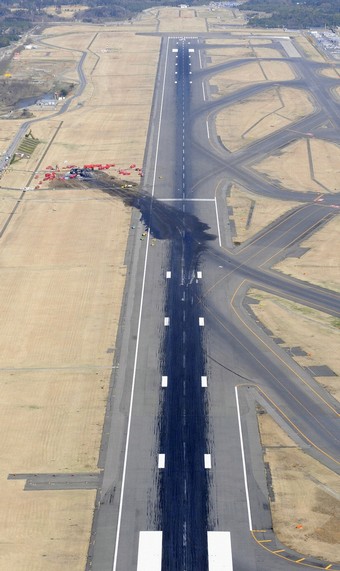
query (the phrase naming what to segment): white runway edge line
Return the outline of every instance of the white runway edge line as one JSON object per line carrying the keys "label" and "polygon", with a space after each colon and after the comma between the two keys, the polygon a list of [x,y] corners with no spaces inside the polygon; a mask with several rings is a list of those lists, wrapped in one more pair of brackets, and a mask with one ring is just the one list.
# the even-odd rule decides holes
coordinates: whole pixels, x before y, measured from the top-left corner
{"label": "white runway edge line", "polygon": [[[129,410],[125,448],[123,467],[121,489],[119,505],[114,555],[112,571],[116,571],[118,558],[118,548],[119,544],[122,514],[125,486],[128,454],[131,426],[132,412],[136,379],[137,364],[141,325],[142,311],[144,298],[147,264],[150,238],[150,234],[148,230],[146,246],[146,250],[143,273],[141,297],[138,321],[136,345],[133,372]],[[169,37],[167,43],[164,70],[161,100],[159,118],[159,122],[156,147],[152,191],[151,195],[154,197],[157,166],[159,149],[161,126],[164,102],[165,85],[169,50]]]}
{"label": "white runway edge line", "polygon": [[242,461],[244,478],[246,498],[248,515],[249,530],[252,531],[252,522],[250,504],[249,498],[248,485],[246,469],[244,449],[243,440],[242,428],[241,421],[239,404],[238,393],[238,388],[236,385],[235,391],[237,410],[238,422],[240,439],[241,449]]}
{"label": "white runway edge line", "polygon": [[230,532],[216,531],[211,531],[207,533],[208,539],[208,567],[209,571],[233,571],[231,541]]}
{"label": "white runway edge line", "polygon": [[216,196],[214,200],[215,202],[215,209],[216,213],[217,227],[218,232],[219,246],[222,247],[221,240],[220,226],[219,221],[219,216],[218,212],[217,201]]}
{"label": "white runway edge line", "polygon": [[137,571],[161,571],[162,553],[162,531],[140,531],[139,536],[138,558],[137,565]]}

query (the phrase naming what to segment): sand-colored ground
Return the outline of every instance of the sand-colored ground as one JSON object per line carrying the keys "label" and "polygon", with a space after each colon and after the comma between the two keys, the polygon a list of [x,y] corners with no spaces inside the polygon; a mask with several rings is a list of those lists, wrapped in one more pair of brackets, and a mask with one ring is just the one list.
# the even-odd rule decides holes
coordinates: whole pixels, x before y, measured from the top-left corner
{"label": "sand-colored ground", "polygon": [[303,191],[310,191],[326,193],[338,192],[340,184],[340,146],[330,142],[312,138],[298,140],[284,148],[278,153],[263,160],[253,167],[258,171],[277,181],[283,186],[292,190]]}
{"label": "sand-colored ground", "polygon": [[[208,66],[218,65],[232,59],[253,58],[275,58],[279,59],[283,57],[278,51],[273,48],[265,47],[258,47],[258,41],[254,41],[252,42],[238,39],[230,42],[230,43],[235,45],[228,47],[222,47],[206,50],[206,54],[209,59],[208,62]],[[221,42],[223,46],[229,45]]]}
{"label": "sand-colored ground", "polygon": [[334,67],[326,69],[322,69],[320,72],[320,75],[326,77],[327,77],[338,80],[340,77],[340,67],[335,67],[334,65]]}
{"label": "sand-colored ground", "polygon": [[340,250],[340,236],[339,219],[336,217],[300,245],[310,249],[304,255],[299,258],[288,258],[275,266],[275,269],[302,280],[330,289],[340,292],[340,266],[338,253]]}
{"label": "sand-colored ground", "polygon": [[325,60],[323,56],[320,53],[309,40],[305,37],[301,35],[297,35],[295,39],[296,42],[302,50],[306,56],[308,58],[318,62],[324,62]]}
{"label": "sand-colored ground", "polygon": [[253,236],[281,216],[300,204],[297,202],[289,202],[262,197],[254,194],[234,184],[230,191],[230,196],[227,197],[227,205],[232,208],[232,213],[231,217],[234,221],[236,231],[235,242],[241,243]]}
{"label": "sand-colored ground", "polygon": [[217,132],[226,148],[231,151],[237,150],[271,133],[288,125],[302,117],[309,115],[313,112],[314,107],[310,97],[305,91],[293,88],[283,87],[267,90],[228,107],[219,112],[216,117],[216,126]]}
{"label": "sand-colored ground", "polygon": [[334,563],[340,561],[340,501],[339,497],[340,481],[339,476],[298,448],[294,442],[277,424],[266,412],[258,416],[259,426],[264,454],[264,461],[269,463],[275,500],[270,502],[274,531],[282,543],[301,554],[318,558]]}
{"label": "sand-colored ground", "polygon": [[255,61],[252,63],[246,64],[213,76],[210,80],[210,84],[218,88],[218,93],[213,93],[211,97],[217,99],[232,92],[243,88],[252,83],[260,83],[268,81],[283,81],[292,80],[296,77],[290,66],[284,62],[275,61],[271,62],[263,61]]}
{"label": "sand-colored ground", "polygon": [[[3,540],[0,558],[0,568],[16,571],[58,571],[62,568],[84,571],[96,491],[59,491],[35,492],[23,491],[24,481],[7,480],[8,473],[60,473],[97,471],[100,443],[126,272],[124,258],[131,211],[118,201],[97,190],[49,190],[45,183],[45,190],[26,192],[1,240],[0,251],[0,300],[2,317],[0,329],[0,413],[0,528]],[[48,42],[59,45],[50,49],[56,62],[70,55],[74,69],[83,49],[94,39],[84,65],[88,84],[82,95],[71,106],[69,111],[55,119],[46,117],[52,112],[36,112],[47,119],[32,126],[32,132],[41,141],[29,158],[12,164],[0,181],[0,222],[4,223],[21,194],[7,189],[26,187],[32,174],[40,179],[47,165],[83,164],[87,162],[115,162],[117,166],[142,165],[159,53],[160,38],[148,38],[124,32],[115,34],[105,28],[102,37],[87,26],[80,26],[75,32],[53,38],[54,28],[48,30]],[[14,123],[2,121],[2,144],[14,136]],[[25,52],[26,65],[39,66],[36,50]],[[64,53],[63,46],[71,47],[72,51]],[[39,182],[35,177],[30,187]]]}
{"label": "sand-colored ground", "polygon": [[322,384],[336,398],[340,401],[340,386],[339,382],[340,370],[340,357],[338,349],[340,338],[340,320],[321,311],[316,310],[271,294],[252,289],[248,293],[260,303],[252,305],[252,309],[257,317],[272,333],[274,337],[281,338],[284,342],[283,347],[299,347],[306,352],[306,356],[299,356],[291,355],[296,362],[303,367],[326,365],[338,376],[316,377],[316,380]]}
{"label": "sand-colored ground", "polygon": [[164,7],[159,12],[159,32],[169,32],[179,34],[186,32],[207,32],[206,22],[204,18],[199,17],[199,11],[188,9],[183,10],[177,7]]}

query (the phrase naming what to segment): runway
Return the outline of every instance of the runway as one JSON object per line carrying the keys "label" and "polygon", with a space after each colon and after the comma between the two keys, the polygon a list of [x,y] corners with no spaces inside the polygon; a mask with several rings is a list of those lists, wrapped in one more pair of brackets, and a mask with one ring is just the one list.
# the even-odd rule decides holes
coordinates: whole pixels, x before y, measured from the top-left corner
{"label": "runway", "polygon": [[[296,249],[300,243],[338,213],[340,194],[325,195],[323,203],[316,203],[317,193],[293,193],[270,184],[249,168],[250,164],[297,137],[293,129],[283,129],[238,152],[228,154],[216,137],[212,112],[269,85],[246,88],[218,102],[209,102],[201,81],[215,70],[202,68],[202,38],[163,37],[146,157],[144,187],[139,199],[142,221],[135,211],[136,229],[131,234],[127,257],[129,271],[119,337],[119,367],[113,379],[113,393],[109,403],[104,472],[87,568],[99,571],[218,571],[260,571],[296,569],[296,563],[322,569],[331,564],[311,559],[280,545],[273,533],[255,407],[257,402],[266,407],[304,450],[339,474],[339,404],[285,353],[250,316],[246,306],[247,291],[251,285],[338,316],[340,311],[338,294],[277,273],[271,267]],[[225,187],[220,184],[222,176],[258,193],[303,203],[240,247],[231,247],[230,227],[225,217]],[[330,119],[336,131],[340,124],[339,105],[329,98],[330,81],[314,75],[319,67],[296,58],[284,58],[298,68],[298,79],[288,83],[312,90],[320,108],[312,115],[295,123],[294,129],[306,132],[319,129]],[[139,240],[146,221],[149,230],[145,240]]]}

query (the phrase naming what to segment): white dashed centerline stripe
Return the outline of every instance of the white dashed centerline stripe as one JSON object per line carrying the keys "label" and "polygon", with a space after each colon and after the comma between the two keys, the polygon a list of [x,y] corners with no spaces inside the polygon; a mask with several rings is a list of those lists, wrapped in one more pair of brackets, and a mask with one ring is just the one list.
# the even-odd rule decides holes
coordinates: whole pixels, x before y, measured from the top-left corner
{"label": "white dashed centerline stripe", "polygon": [[232,553],[230,532],[216,531],[211,531],[207,533],[208,539],[208,567],[209,571],[233,571]]}
{"label": "white dashed centerline stripe", "polygon": [[235,391],[237,410],[238,422],[240,439],[243,470],[245,489],[247,506],[248,516],[249,530],[252,531],[252,522],[250,506],[248,486],[245,459],[243,439],[241,420],[240,413],[238,394],[238,388],[236,385]]}
{"label": "white dashed centerline stripe", "polygon": [[162,376],[161,386],[164,388],[166,388],[168,385],[168,376]]}
{"label": "white dashed centerline stripe", "polygon": [[165,454],[159,454],[158,457],[158,468],[160,469],[164,469],[165,467]]}
{"label": "white dashed centerline stripe", "polygon": [[203,388],[207,388],[207,376],[201,376],[201,387]]}
{"label": "white dashed centerline stripe", "polygon": [[138,559],[137,564],[137,571],[161,571],[162,555],[162,531],[141,531],[139,534]]}
{"label": "white dashed centerline stripe", "polygon": [[[116,571],[118,558],[118,549],[120,538],[120,534],[122,514],[124,495],[127,465],[131,427],[133,402],[136,379],[137,364],[141,327],[142,311],[144,298],[147,265],[150,237],[150,233],[148,232],[147,237],[145,258],[144,262],[142,286],[138,321],[136,345],[134,360],[130,401],[126,436],[124,457],[119,504],[115,544],[112,571]],[[166,80],[169,50],[169,37],[167,43],[162,89],[159,117],[159,121],[156,146],[153,179],[151,196],[154,197],[157,168],[159,150],[161,127],[164,102],[165,84]]]}
{"label": "white dashed centerline stripe", "polygon": [[211,454],[204,454],[204,465],[205,469],[211,469]]}
{"label": "white dashed centerline stripe", "polygon": [[199,317],[199,326],[202,326],[200,327],[204,326],[204,317]]}

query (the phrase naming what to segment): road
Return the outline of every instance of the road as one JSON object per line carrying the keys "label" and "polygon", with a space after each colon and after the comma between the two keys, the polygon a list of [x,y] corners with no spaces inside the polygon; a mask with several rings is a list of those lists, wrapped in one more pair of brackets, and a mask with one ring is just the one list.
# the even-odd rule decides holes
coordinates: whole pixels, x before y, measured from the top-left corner
{"label": "road", "polygon": [[[140,196],[139,205],[143,220],[134,212],[136,230],[131,231],[127,255],[129,271],[119,335],[119,362],[113,378],[102,449],[103,481],[99,493],[87,568],[97,571],[178,571],[202,571],[220,569],[239,571],[291,570],[300,564],[322,569],[333,562],[321,563],[280,545],[273,533],[265,474],[255,412],[256,402],[265,406],[305,451],[339,473],[338,403],[285,353],[249,315],[245,303],[248,288],[254,286],[339,316],[339,295],[272,271],[272,265],[297,250],[299,243],[338,213],[340,194],[325,195],[323,203],[315,202],[319,194],[287,191],[263,179],[249,168],[252,163],[297,138],[294,131],[322,133],[331,140],[338,140],[339,106],[331,96],[331,81],[317,76],[319,65],[296,58],[282,58],[296,68],[298,79],[288,82],[311,91],[319,107],[314,114],[295,123],[294,129],[282,129],[236,153],[226,153],[214,132],[213,111],[267,88],[269,84],[246,88],[219,101],[210,101],[201,85],[216,69],[202,67],[203,38],[163,38],[145,164],[144,192]],[[259,194],[301,201],[302,205],[238,248],[231,247],[231,230],[224,213],[226,185],[220,179],[237,182]],[[150,230],[145,240],[140,240],[145,222]],[[241,60],[219,68],[245,63]]]}

